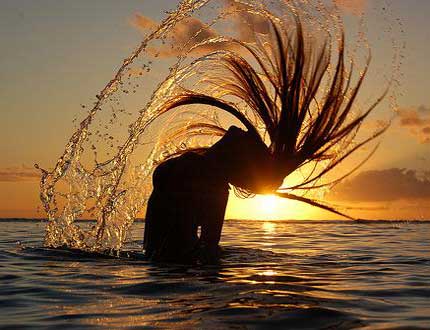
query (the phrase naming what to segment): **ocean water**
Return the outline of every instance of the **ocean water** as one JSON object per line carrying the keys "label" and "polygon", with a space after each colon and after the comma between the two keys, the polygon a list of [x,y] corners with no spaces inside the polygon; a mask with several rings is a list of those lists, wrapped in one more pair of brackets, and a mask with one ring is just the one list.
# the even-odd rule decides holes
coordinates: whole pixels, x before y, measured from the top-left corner
{"label": "ocean water", "polygon": [[249,329],[430,329],[430,222],[380,222],[364,223],[344,222],[242,221],[234,220],[226,221],[222,239],[223,255],[218,266],[195,266],[156,264],[146,261],[140,253],[143,223],[136,223],[133,228],[133,238],[120,258],[44,248],[42,243],[44,230],[44,222],[16,220],[0,220],[2,231],[0,238],[0,327],[26,329],[38,328],[67,329],[150,329],[154,328]]}

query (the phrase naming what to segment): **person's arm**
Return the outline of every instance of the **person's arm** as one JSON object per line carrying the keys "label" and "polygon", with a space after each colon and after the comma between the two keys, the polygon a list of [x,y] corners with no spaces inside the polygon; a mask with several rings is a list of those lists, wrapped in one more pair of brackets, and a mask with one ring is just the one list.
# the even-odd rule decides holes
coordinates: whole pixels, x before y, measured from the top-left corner
{"label": "person's arm", "polygon": [[201,223],[200,246],[208,262],[210,262],[218,259],[219,255],[219,247],[218,245],[221,237],[221,233],[224,220],[225,211],[228,197],[228,188],[215,193],[211,193],[209,204],[204,206],[207,207],[207,212],[202,212],[204,218]]}

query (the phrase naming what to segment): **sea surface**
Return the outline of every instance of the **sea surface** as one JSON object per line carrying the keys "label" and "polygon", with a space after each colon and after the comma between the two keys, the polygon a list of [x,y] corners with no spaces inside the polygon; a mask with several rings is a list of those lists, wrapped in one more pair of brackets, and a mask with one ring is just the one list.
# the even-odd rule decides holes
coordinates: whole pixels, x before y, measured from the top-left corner
{"label": "sea surface", "polygon": [[218,266],[198,266],[155,264],[145,260],[140,253],[143,223],[136,223],[133,228],[133,238],[120,258],[43,247],[44,222],[18,220],[0,220],[0,328],[33,329],[151,329],[155,328],[208,329],[430,329],[430,222],[381,222],[361,223],[336,221],[303,222],[291,221],[226,221],[222,239],[223,255]]}

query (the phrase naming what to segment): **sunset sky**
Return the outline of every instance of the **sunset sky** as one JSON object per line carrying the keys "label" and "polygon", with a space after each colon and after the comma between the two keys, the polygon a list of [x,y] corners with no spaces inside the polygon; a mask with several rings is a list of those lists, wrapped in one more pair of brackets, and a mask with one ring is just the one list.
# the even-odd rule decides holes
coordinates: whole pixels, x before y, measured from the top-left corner
{"label": "sunset sky", "polygon": [[[0,92],[1,125],[0,134],[0,217],[44,217],[43,212],[38,211],[38,173],[33,166],[36,162],[46,168],[53,167],[74,129],[72,119],[83,114],[79,104],[90,104],[96,95],[111,78],[122,61],[142,39],[142,32],[132,21],[136,13],[160,22],[166,11],[174,9],[177,2],[164,0],[137,0],[117,1],[113,0],[71,1],[43,0],[3,0],[0,5],[0,40],[2,47],[0,58],[1,85]],[[404,32],[393,30],[393,37],[405,45],[400,94],[397,99],[399,109],[376,154],[355,174],[325,196],[331,203],[355,207],[349,211],[355,217],[375,219],[430,219],[430,81],[428,75],[430,71],[430,0],[392,0],[388,1],[370,0],[337,0],[347,15],[355,15],[359,10],[369,11],[368,33],[376,64],[385,61],[380,54],[391,53],[391,43],[384,40],[379,42],[377,29],[372,19],[370,8],[386,4],[392,17],[399,18]],[[244,201],[230,198],[226,218],[318,219],[334,219],[334,215],[291,201],[278,202],[274,197],[261,197]]]}

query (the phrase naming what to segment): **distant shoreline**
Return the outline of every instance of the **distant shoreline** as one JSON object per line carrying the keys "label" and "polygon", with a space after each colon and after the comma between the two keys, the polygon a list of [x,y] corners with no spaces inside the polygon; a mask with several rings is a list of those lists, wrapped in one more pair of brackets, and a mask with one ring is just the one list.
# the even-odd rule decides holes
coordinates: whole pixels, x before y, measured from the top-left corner
{"label": "distant shoreline", "polygon": [[[286,222],[294,224],[294,223],[298,224],[311,223],[315,224],[318,223],[331,223],[346,224],[350,223],[353,224],[357,224],[364,223],[362,224],[381,223],[402,223],[407,224],[426,223],[430,223],[430,219],[416,220],[409,220],[405,219],[393,220],[384,219],[372,220],[335,220],[331,219],[325,220],[303,220],[287,219],[279,220],[269,219],[265,220],[249,219],[226,219],[226,221],[237,221],[260,222]],[[48,220],[45,218],[0,218],[0,222],[45,222]],[[95,222],[95,219],[78,219],[77,222]],[[137,218],[134,222],[142,223],[144,222],[144,218]]]}

